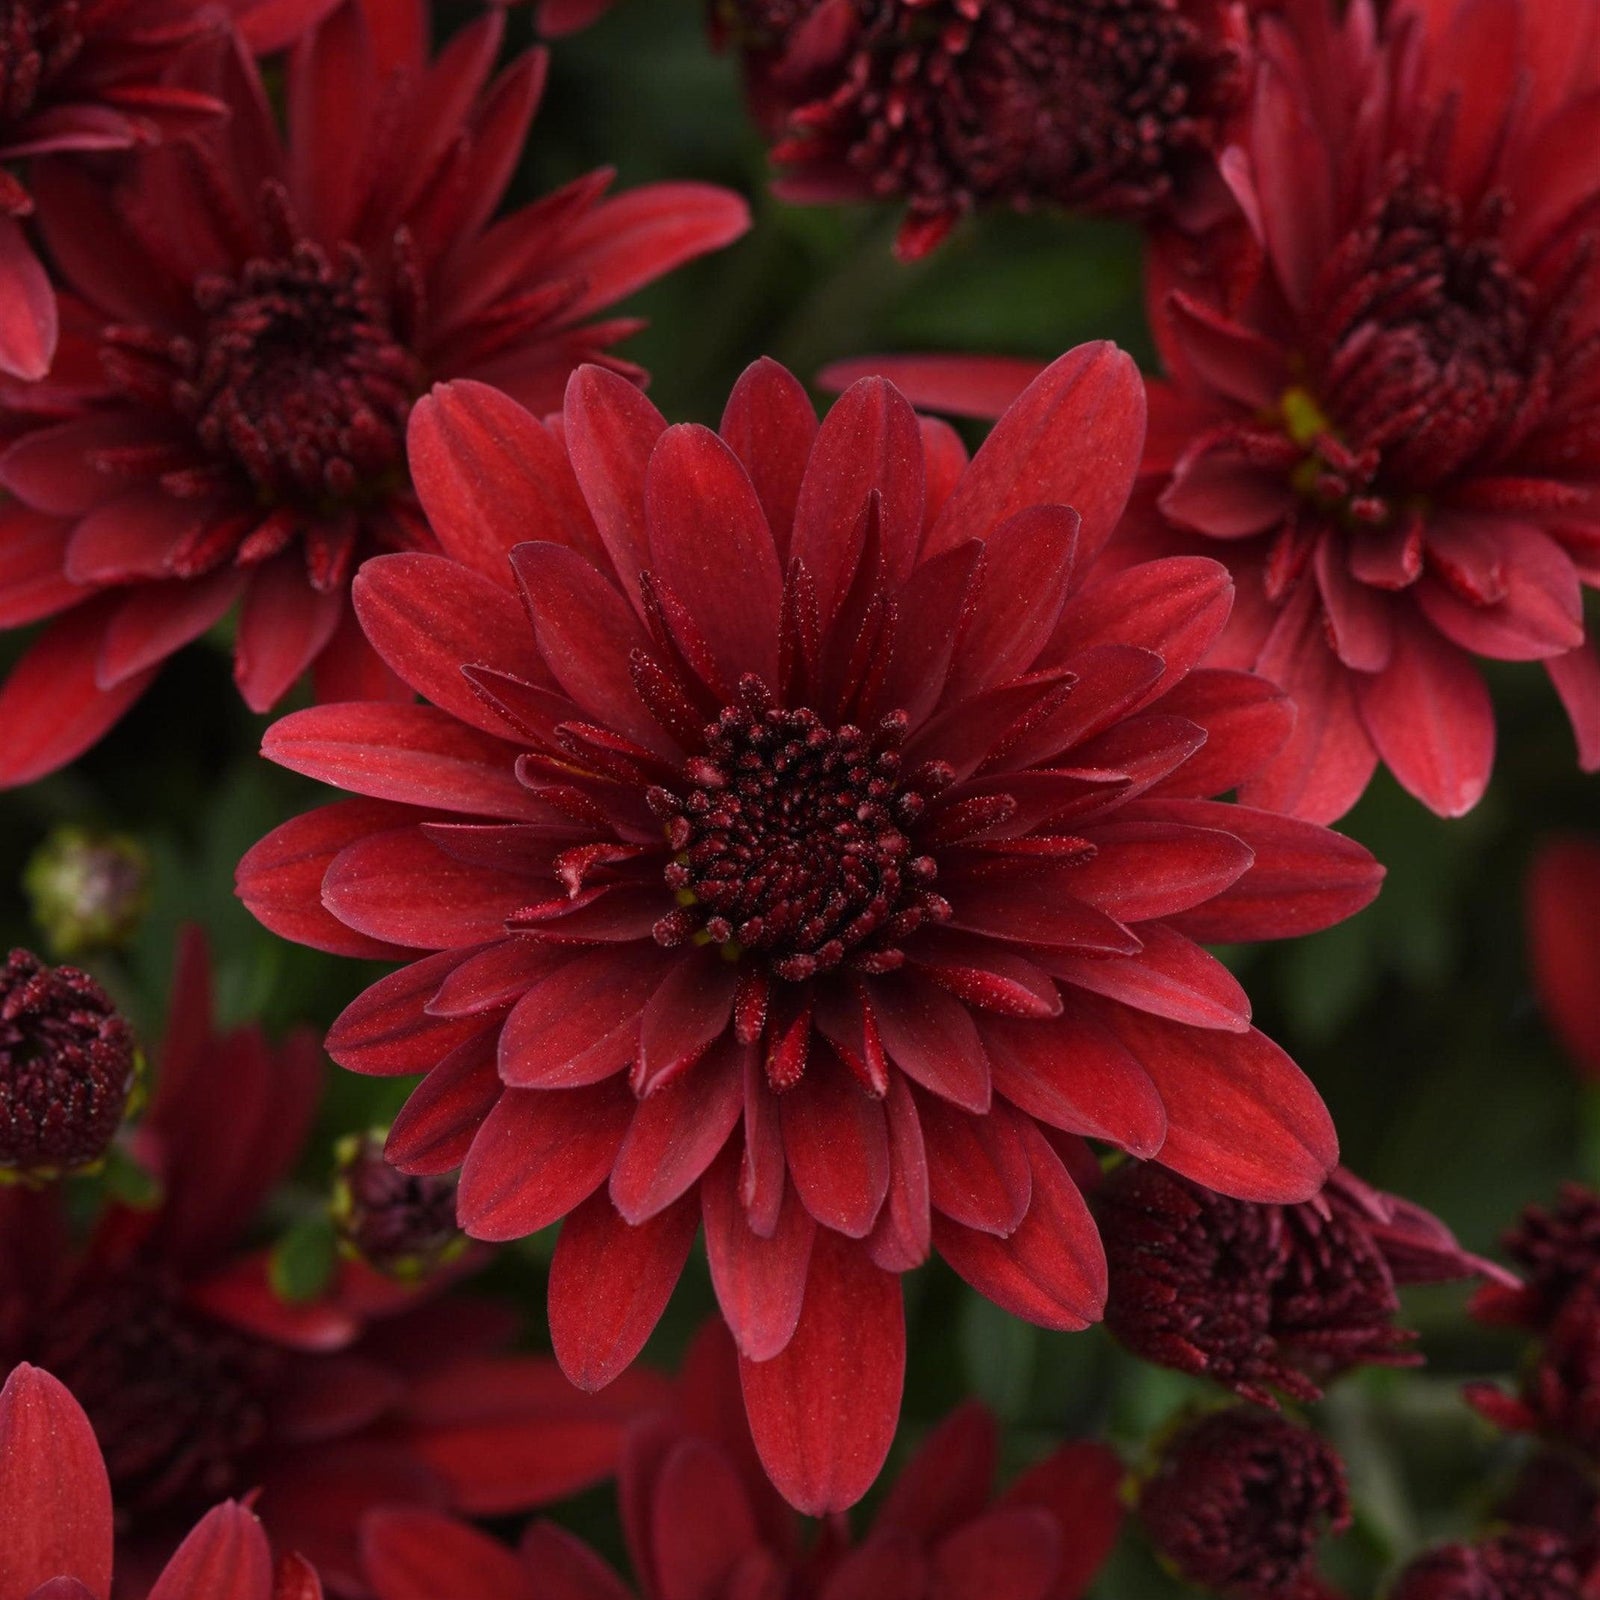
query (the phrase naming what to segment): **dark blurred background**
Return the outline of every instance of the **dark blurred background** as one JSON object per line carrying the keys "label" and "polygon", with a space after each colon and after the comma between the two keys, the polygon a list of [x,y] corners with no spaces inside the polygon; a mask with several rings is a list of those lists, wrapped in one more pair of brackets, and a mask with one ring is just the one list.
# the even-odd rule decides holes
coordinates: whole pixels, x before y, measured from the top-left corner
{"label": "dark blurred background", "polygon": [[[1389,866],[1378,904],[1346,926],[1282,949],[1256,948],[1238,962],[1261,1023],[1316,1079],[1340,1126],[1348,1166],[1438,1212],[1471,1247],[1488,1250],[1524,1202],[1548,1199],[1563,1177],[1600,1181],[1600,1099],[1583,1089],[1536,1015],[1523,953],[1522,878],[1539,840],[1560,829],[1600,828],[1595,782],[1578,775],[1566,722],[1537,668],[1495,676],[1502,746],[1490,795],[1464,822],[1440,822],[1382,777],[1343,825]],[[740,245],[658,283],[631,307],[652,322],[623,352],[652,369],[652,395],[669,419],[714,422],[740,369],[766,353],[808,379],[830,359],[866,352],[940,347],[1049,357],[1087,338],[1113,337],[1148,365],[1136,237],[1130,230],[1040,214],[969,222],[931,259],[907,268],[889,254],[896,218],[887,211],[787,209],[766,196],[763,147],[744,119],[734,64],[708,49],[696,0],[624,0],[589,34],[555,44],[549,90],[517,186],[528,197],[602,164],[616,166],[619,187],[667,177],[717,180],[750,196],[757,223]],[[230,685],[224,636],[179,657],[124,724],[72,770],[0,799],[0,935],[8,945],[38,943],[18,882],[26,858],[55,825],[81,823],[129,831],[148,845],[155,867],[151,910],[127,955],[92,964],[155,1039],[176,925],[195,918],[211,930],[226,1015],[325,1024],[378,970],[284,945],[257,927],[232,897],[233,863],[271,825],[318,800],[314,787],[268,766],[255,755],[264,722],[247,714]],[[1511,1467],[1514,1451],[1471,1418],[1456,1396],[1463,1377],[1508,1371],[1517,1347],[1466,1322],[1462,1286],[1411,1295],[1407,1309],[1430,1362],[1426,1370],[1345,1380],[1315,1413],[1351,1463],[1360,1515],[1333,1568],[1357,1596],[1374,1592],[1380,1573],[1422,1541],[1465,1530]],[[1099,1332],[1059,1337],[1012,1322],[937,1266],[907,1281],[912,1357],[901,1451],[963,1395],[978,1392],[1006,1419],[1013,1467],[1067,1432],[1107,1432],[1135,1463],[1171,1415],[1210,1390],[1132,1361]],[[388,1120],[407,1087],[329,1071],[324,1133]],[[530,1344],[543,1342],[542,1271],[549,1239],[510,1249],[483,1282],[527,1303]],[[1117,1600],[1154,1600],[1178,1592],[1129,1538],[1096,1593]],[[668,1363],[713,1304],[703,1267],[692,1270],[650,1352]],[[308,1154],[302,1189],[285,1195],[268,1228],[283,1231],[323,1193],[326,1143]],[[616,1543],[605,1495],[590,1496],[572,1518],[603,1543]],[[512,11],[513,41],[532,39],[526,8]],[[447,28],[474,13],[464,4],[444,13]]]}

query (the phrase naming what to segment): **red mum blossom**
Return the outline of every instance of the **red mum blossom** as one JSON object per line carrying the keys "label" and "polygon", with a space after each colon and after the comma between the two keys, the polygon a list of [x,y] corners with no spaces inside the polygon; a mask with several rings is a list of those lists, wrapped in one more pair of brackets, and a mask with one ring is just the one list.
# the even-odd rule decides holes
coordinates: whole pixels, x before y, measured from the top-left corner
{"label": "red mum blossom", "polygon": [[23,658],[0,694],[0,784],[31,780],[81,753],[139,696],[163,660],[241,602],[234,672],[247,704],[267,710],[313,662],[322,695],[383,694],[396,687],[367,651],[348,613],[348,579],[365,552],[431,545],[405,472],[404,431],[411,404],[433,379],[466,375],[493,381],[537,409],[557,407],[567,375],[638,326],[593,315],[676,264],[739,236],[748,214],[736,196],[701,184],[657,184],[602,202],[609,175],[597,172],[497,222],[491,220],[519,159],[545,77],[545,55],[532,51],[488,83],[504,27],[498,12],[461,31],[432,63],[423,56],[425,30],[406,4],[385,7],[370,31],[357,0],[347,0],[288,57],[283,137],[254,65],[224,44],[193,69],[200,86],[229,105],[227,124],[142,159],[126,182],[108,191],[78,172],[57,170],[37,181],[38,221],[63,278],[71,320],[56,373],[15,400],[32,411],[0,460],[0,483],[16,498],[0,511],[0,624],[64,613]]}
{"label": "red mum blossom", "polygon": [[1477,1545],[1449,1544],[1419,1558],[1404,1569],[1389,1600],[1592,1600],[1600,1590],[1600,1564],[1555,1534],[1528,1529],[1514,1529]]}
{"label": "red mum blossom", "polygon": [[[1118,1490],[1123,1471],[1112,1452],[1094,1443],[1069,1443],[1022,1475],[997,1500],[992,1496],[999,1435],[983,1407],[969,1403],[932,1431],[891,1488],[869,1531],[857,1542],[841,1519],[807,1531],[773,1492],[761,1469],[741,1413],[736,1351],[722,1327],[708,1327],[692,1348],[672,1411],[638,1422],[629,1433],[620,1472],[623,1523],[634,1572],[644,1600],[731,1600],[735,1596],[780,1596],[792,1600],[1075,1600],[1085,1592],[1115,1542],[1121,1518]],[[364,1529],[365,1574],[378,1600],[437,1600],[440,1595],[472,1594],[474,1600],[523,1600],[543,1584],[566,1600],[628,1600],[628,1590],[612,1569],[570,1535],[548,1523],[529,1528],[517,1555],[477,1532],[427,1511],[382,1511],[369,1518]]]}
{"label": "red mum blossom", "polygon": [[161,1181],[160,1204],[144,1212],[113,1205],[81,1248],[72,1243],[60,1194],[12,1189],[0,1197],[0,1373],[31,1361],[58,1377],[90,1416],[119,1510],[118,1594],[142,1594],[196,1516],[218,1499],[260,1490],[254,1504],[275,1536],[314,1559],[337,1588],[354,1581],[354,1526],[365,1507],[394,1500],[488,1512],[523,1509],[599,1480],[611,1471],[625,1421],[658,1392],[644,1375],[608,1403],[575,1394],[549,1361],[498,1355],[513,1330],[497,1309],[456,1295],[428,1300],[351,1266],[324,1298],[286,1304],[269,1287],[266,1252],[241,1250],[239,1237],[298,1154],[315,1108],[323,1061],[312,1035],[298,1032],[274,1052],[253,1028],[220,1035],[212,1027],[205,947],[192,935],[183,946],[155,1097],[138,1133],[139,1149]]}
{"label": "red mum blossom", "polygon": [[704,1217],[714,1286],[744,1355],[744,1390],[763,1460],[801,1510],[838,1510],[865,1491],[893,1437],[905,1355],[898,1275],[937,1249],[974,1287],[1020,1315],[1065,1330],[1099,1317],[1105,1289],[1102,1247],[1069,1170],[1086,1162],[1082,1135],[1105,1139],[1246,1199],[1304,1200],[1332,1168],[1336,1140],[1321,1101],[1286,1055],[1250,1027],[1244,993],[1195,940],[1287,936],[1346,917],[1375,894],[1382,871],[1361,848],[1315,827],[1201,798],[1234,786],[1283,736],[1286,710],[1250,675],[1191,671],[1227,614],[1227,574],[1206,560],[1149,565],[1094,584],[1082,575],[1119,515],[1137,457],[1142,390],[1126,356],[1104,345],[1067,354],[1013,408],[969,466],[950,429],[920,423],[897,391],[869,381],[840,400],[819,430],[798,382],[770,362],[746,372],[716,432],[666,423],[634,388],[595,368],[575,376],[557,429],[481,385],[447,385],[418,407],[411,466],[445,554],[378,557],[357,578],[357,610],[376,650],[433,703],[313,708],[276,724],[263,748],[276,761],[366,796],[286,823],[241,863],[240,894],[270,928],[319,947],[355,955],[422,955],[349,1007],[329,1037],[334,1058],[359,1072],[429,1074],[394,1126],[387,1151],[403,1171],[462,1169],[459,1220],[478,1238],[511,1239],[567,1217],[549,1281],[552,1337],[568,1375],[596,1388],[627,1366],[662,1311]]}
{"label": "red mum blossom", "polygon": [[903,198],[908,204],[896,251],[909,260],[933,249],[963,215],[982,205],[1054,203],[1108,215],[1177,216],[1194,225],[1221,207],[1213,156],[1227,121],[1243,100],[1248,22],[1239,0],[722,0],[714,8],[718,34],[741,48],[753,114],[774,138],[782,198],[804,202]]}
{"label": "red mum blossom", "polygon": [[1372,1189],[1340,1167],[1319,1196],[1298,1206],[1263,1205],[1217,1195],[1157,1166],[1126,1163],[1096,1191],[1094,1207],[1109,1258],[1108,1327],[1125,1346],[1144,1359],[1217,1380],[1247,1398],[1275,1407],[1274,1389],[1304,1401],[1320,1397],[1320,1383],[1357,1365],[1417,1365],[1422,1358],[1408,1349],[1416,1335],[1396,1326],[1399,1285],[1485,1274],[1514,1285],[1511,1275],[1463,1251],[1441,1222],[1402,1199]]}
{"label": "red mum blossom", "polygon": [[1590,1078],[1600,1078],[1600,843],[1579,836],[1554,840],[1541,847],[1527,875],[1525,901],[1528,955],[1535,989],[1546,1018],[1578,1068]]}
{"label": "red mum blossom", "polygon": [[[1253,668],[1282,685],[1300,709],[1293,735],[1243,799],[1329,821],[1359,798],[1380,758],[1404,786],[1440,814],[1459,815],[1476,804],[1490,775],[1495,739],[1492,705],[1473,657],[1543,661],[1572,718],[1584,768],[1600,766],[1600,666],[1585,638],[1580,585],[1600,581],[1600,477],[1595,405],[1600,373],[1600,168],[1586,156],[1600,130],[1600,4],[1407,0],[1376,20],[1370,0],[1339,10],[1327,0],[1290,0],[1259,25],[1260,58],[1249,120],[1221,161],[1247,222],[1213,232],[1203,248],[1170,235],[1151,263],[1151,311],[1171,377],[1152,386],[1152,423],[1141,503],[1156,548],[1206,549],[1230,564],[1240,596],[1213,665]],[[878,361],[918,401],[992,413],[1019,381],[1019,363],[931,363],[916,373]]]}
{"label": "red mum blossom", "polygon": [[[0,1596],[5,1600],[110,1600],[114,1565],[113,1503],[107,1470],[88,1419],[70,1393],[48,1373],[24,1363],[13,1370],[0,1393]],[[241,1505],[231,1502],[213,1507],[183,1541],[159,1575],[152,1593],[156,1600],[320,1600],[321,1585],[304,1561],[288,1555],[274,1574],[273,1553],[258,1519]]]}
{"label": "red mum blossom", "polygon": [[14,949],[0,971],[0,1170],[27,1178],[48,1178],[93,1166],[104,1158],[123,1120],[135,1084],[137,1057],[131,1030],[102,989],[86,974],[71,967],[48,968],[28,951]]}
{"label": "red mum blossom", "polygon": [[1319,1600],[1328,1593],[1313,1572],[1319,1541],[1350,1527],[1351,1511],[1343,1464],[1328,1444],[1311,1431],[1277,1417],[1235,1408],[1212,1414],[1184,1428],[1166,1444],[1156,1471],[1141,1489],[1138,1511],[1151,1543],[1185,1580],[1231,1600]]}
{"label": "red mum blossom", "polygon": [[1483,1321],[1543,1332],[1572,1297],[1587,1287],[1600,1287],[1600,1196],[1580,1183],[1563,1184],[1555,1207],[1528,1206],[1502,1241],[1507,1254],[1523,1269],[1525,1281],[1511,1285],[1485,1285],[1474,1298],[1472,1312]]}

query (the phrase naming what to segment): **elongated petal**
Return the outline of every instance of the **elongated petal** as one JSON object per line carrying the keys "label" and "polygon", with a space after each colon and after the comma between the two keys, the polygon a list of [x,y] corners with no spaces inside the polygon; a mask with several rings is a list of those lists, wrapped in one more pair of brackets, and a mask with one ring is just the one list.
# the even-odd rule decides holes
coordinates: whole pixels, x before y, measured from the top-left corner
{"label": "elongated petal", "polygon": [[744,465],[762,505],[781,562],[788,563],[798,499],[819,425],[803,384],[779,364],[764,357],[747,368],[732,389],[718,431]]}
{"label": "elongated petal", "polygon": [[48,1373],[23,1362],[14,1369],[0,1392],[0,1529],[0,1600],[27,1600],[36,1588],[57,1575],[75,1577],[99,1600],[109,1597],[112,1572],[112,1513],[109,1481],[93,1431],[80,1406],[62,1384]]}
{"label": "elongated petal", "polygon": [[55,294],[47,274],[18,222],[10,216],[0,218],[0,371],[28,382],[42,378],[50,370],[59,332]]}
{"label": "elongated petal", "polygon": [[[457,1213],[462,1228],[474,1237],[492,1240],[514,1239],[532,1234],[569,1214],[604,1183],[626,1134],[634,1102],[622,1084],[616,1082],[569,1090],[507,1090],[477,1132],[461,1172]],[[602,1196],[601,1203],[609,1210],[610,1200]]]}
{"label": "elongated petal", "polygon": [[784,1149],[791,1178],[803,1202],[819,1223],[855,1239],[869,1233],[887,1195],[890,1175],[889,1142],[882,1103],[870,1098],[838,1062],[823,1055],[814,1038],[811,1062],[799,1083],[780,1097]]}
{"label": "elongated petal", "polygon": [[1083,345],[1054,361],[1007,408],[946,503],[928,539],[927,553],[933,554],[967,538],[982,537],[1027,506],[1053,504],[1071,506],[1081,517],[1079,560],[1088,560],[1106,543],[1126,503],[1138,464],[1145,424],[1144,387],[1130,358],[1108,343]]}
{"label": "elongated petal", "polygon": [[922,354],[898,356],[867,356],[833,363],[818,373],[817,382],[823,388],[840,391],[868,376],[883,376],[919,408],[984,420],[998,419],[1043,371],[1043,363],[1024,359],[986,356]]}
{"label": "elongated petal", "polygon": [[778,622],[783,579],[770,531],[749,476],[727,445],[707,428],[681,424],[664,432],[652,455],[646,479],[646,505],[652,566],[676,596],[692,604],[694,616],[727,683],[734,684],[744,673],[757,673],[769,686],[777,682]]}
{"label": "elongated petal", "polygon": [[936,1095],[970,1111],[981,1113],[988,1109],[990,1098],[989,1068],[980,1034],[967,1007],[941,988],[917,977],[898,979],[877,980],[870,986],[868,1003],[885,1050],[906,1075]]}
{"label": "elongated petal", "polygon": [[730,1151],[703,1179],[700,1190],[708,1259],[719,1306],[741,1352],[752,1361],[770,1360],[787,1345],[798,1325],[816,1225],[791,1186],[786,1188],[777,1226],[769,1239],[753,1231],[740,1196],[740,1163]]}
{"label": "elongated petal", "polygon": [[181,1544],[150,1592],[150,1600],[271,1600],[273,1585],[272,1554],[264,1531],[254,1513],[231,1501],[210,1511]]}
{"label": "elongated petal", "polygon": [[700,1209],[695,1196],[685,1197],[639,1226],[631,1226],[620,1217],[607,1194],[597,1193],[572,1213],[563,1226],[551,1267],[549,1290],[550,1331],[555,1354],[569,1380],[587,1392],[603,1388],[632,1363],[655,1327],[682,1272],[699,1225]]}
{"label": "elongated petal", "polygon": [[751,1429],[763,1465],[782,1495],[799,1510],[816,1517],[847,1509],[864,1495],[881,1468],[896,1430],[903,1386],[905,1354],[904,1314],[898,1278],[873,1266],[859,1246],[824,1228],[817,1234],[800,1322],[784,1352],[760,1364],[740,1357],[740,1377]]}
{"label": "elongated petal", "polygon": [[1051,1329],[1074,1332],[1100,1319],[1106,1298],[1106,1263],[1098,1232],[1078,1189],[1038,1129],[1026,1123],[1022,1125],[1032,1172],[1032,1202],[1020,1226],[1006,1239],[969,1229],[937,1214],[934,1221],[934,1241],[940,1253],[971,1286],[1011,1313]]}
{"label": "elongated petal", "polygon": [[919,1104],[919,1118],[925,1141],[931,1202],[935,1210],[966,1227],[1004,1237],[1013,1233],[1028,1211],[1032,1184],[1027,1149],[1016,1114],[1001,1101],[982,1116],[972,1116],[930,1096]]}
{"label": "elongated petal", "polygon": [[1313,1086],[1287,1054],[1255,1029],[1241,1035],[1199,1030],[1123,1008],[1108,1019],[1122,1042],[1139,1060],[1156,1085],[1166,1109],[1168,1132],[1156,1159],[1208,1187],[1237,1198],[1270,1203],[1293,1203],[1312,1197],[1337,1162],[1338,1144],[1332,1120]]}
{"label": "elongated petal", "polygon": [[470,1594],[474,1600],[537,1600],[534,1575],[513,1552],[488,1536],[438,1512],[422,1509],[382,1509],[365,1518],[361,1531],[361,1556],[365,1576],[384,1600],[438,1600],[446,1593]]}

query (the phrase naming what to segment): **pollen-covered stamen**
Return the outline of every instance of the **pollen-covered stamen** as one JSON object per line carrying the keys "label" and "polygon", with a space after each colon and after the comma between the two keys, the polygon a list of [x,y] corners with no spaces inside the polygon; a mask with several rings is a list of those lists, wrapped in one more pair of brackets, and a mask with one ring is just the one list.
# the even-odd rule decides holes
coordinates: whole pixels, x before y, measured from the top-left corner
{"label": "pollen-covered stamen", "polygon": [[797,982],[846,963],[865,970],[886,971],[904,961],[899,943],[926,921],[947,919],[950,907],[930,889],[938,871],[932,857],[917,852],[910,833],[945,773],[903,773],[899,748],[907,724],[903,713],[890,714],[870,733],[849,724],[830,730],[811,709],[780,710],[759,678],[745,677],[737,698],[704,733],[705,751],[685,764],[681,786],[651,788],[648,802],[664,824],[672,858],[664,874],[680,905],[656,924],[655,938],[669,947],[689,939],[721,946],[731,957],[757,951],[775,976]]}
{"label": "pollen-covered stamen", "polygon": [[1356,527],[1392,526],[1398,506],[1445,481],[1509,430],[1521,431],[1540,392],[1539,372],[1545,360],[1534,314],[1535,290],[1511,267],[1500,241],[1505,202],[1492,196],[1468,219],[1457,202],[1407,166],[1398,166],[1366,220],[1349,234],[1324,267],[1312,305],[1318,308],[1308,357],[1308,388],[1289,391],[1282,410],[1285,432],[1306,451],[1292,477],[1296,487],[1316,504],[1339,511]]}
{"label": "pollen-covered stamen", "polygon": [[0,0],[0,136],[32,111],[40,97],[78,55],[84,42],[80,0]]}
{"label": "pollen-covered stamen", "polygon": [[104,1455],[117,1507],[128,1515],[166,1512],[185,1517],[250,1487],[249,1456],[265,1437],[270,1394],[282,1367],[282,1353],[186,1308],[157,1281],[129,1278],[72,1299],[54,1309],[36,1359],[68,1387],[88,1415]]}
{"label": "pollen-covered stamen", "polygon": [[132,1032],[102,989],[86,974],[71,967],[48,968],[27,950],[13,950],[0,971],[0,1167],[31,1176],[50,1176],[91,1166],[106,1154],[123,1120],[135,1082],[137,1058]]}

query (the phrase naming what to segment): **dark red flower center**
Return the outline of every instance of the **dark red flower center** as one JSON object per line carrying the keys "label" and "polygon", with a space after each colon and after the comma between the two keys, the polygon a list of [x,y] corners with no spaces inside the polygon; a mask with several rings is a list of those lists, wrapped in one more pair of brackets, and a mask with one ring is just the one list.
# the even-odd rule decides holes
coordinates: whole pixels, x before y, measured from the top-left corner
{"label": "dark red flower center", "polygon": [[1210,1415],[1184,1429],[1169,1443],[1158,1469],[1141,1493],[1140,1514],[1154,1543],[1190,1583],[1241,1600],[1311,1600],[1318,1592],[1312,1572],[1317,1544],[1325,1532],[1342,1532],[1350,1523],[1350,1507],[1343,1466],[1319,1436],[1280,1418],[1237,1409]]}
{"label": "dark red flower center", "polygon": [[384,1158],[381,1134],[356,1135],[340,1144],[333,1211],[344,1249],[381,1271],[405,1278],[422,1275],[457,1251],[465,1242],[456,1225],[456,1181],[453,1175],[413,1176],[401,1173]]}
{"label": "dark red flower center", "polygon": [[1468,219],[1458,201],[1412,171],[1401,169],[1361,226],[1350,233],[1323,269],[1315,294],[1307,389],[1292,391],[1284,403],[1284,427],[1304,453],[1294,472],[1295,485],[1312,501],[1363,528],[1393,524],[1398,506],[1448,479],[1513,425],[1533,394],[1540,353],[1532,288],[1507,261],[1500,239],[1505,204],[1491,197]]}
{"label": "dark red flower center", "polygon": [[0,133],[28,116],[41,96],[78,55],[85,41],[80,20],[81,0],[0,0]]}
{"label": "dark red flower center", "polygon": [[196,286],[196,297],[206,321],[179,398],[208,452],[233,459],[266,500],[316,505],[347,502],[364,489],[387,484],[404,463],[404,428],[420,379],[415,361],[390,330],[388,313],[359,250],[346,244],[333,254],[302,240],[286,258],[251,261],[236,279],[208,278]]}
{"label": "dark red flower center", "polygon": [[1564,1185],[1553,1209],[1530,1205],[1503,1240],[1507,1254],[1523,1269],[1527,1289],[1538,1298],[1539,1313],[1546,1318],[1555,1314],[1574,1292],[1588,1285],[1600,1285],[1600,1195],[1574,1182]]}
{"label": "dark red flower center", "polygon": [[899,748],[907,725],[903,712],[886,716],[871,733],[849,724],[830,730],[811,709],[780,710],[760,680],[746,678],[738,697],[705,732],[705,752],[686,763],[680,787],[651,789],[648,802],[664,823],[672,858],[664,873],[679,906],[655,925],[656,941],[672,947],[689,939],[719,946],[731,960],[756,951],[779,978],[801,980],[847,963],[865,971],[887,971],[903,962],[899,943],[927,920],[948,918],[949,906],[929,889],[938,872],[933,858],[917,851],[910,834],[941,772],[903,773]]}
{"label": "dark red flower center", "polygon": [[184,1516],[252,1486],[242,1468],[267,1431],[269,1397],[283,1361],[282,1353],[190,1310],[158,1283],[132,1279],[103,1285],[73,1297],[52,1313],[38,1360],[72,1391],[91,1421],[103,1452],[119,1510],[130,1515],[166,1512]]}
{"label": "dark red flower center", "polygon": [[136,1078],[136,1052],[131,1031],[102,989],[84,973],[70,967],[48,968],[29,952],[14,949],[0,971],[0,1167],[38,1175],[70,1171],[91,1165],[105,1155],[121,1125]]}

